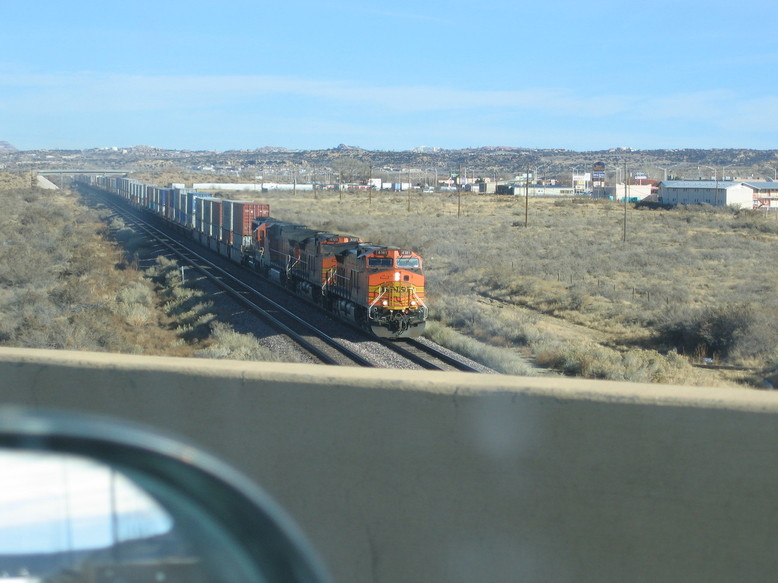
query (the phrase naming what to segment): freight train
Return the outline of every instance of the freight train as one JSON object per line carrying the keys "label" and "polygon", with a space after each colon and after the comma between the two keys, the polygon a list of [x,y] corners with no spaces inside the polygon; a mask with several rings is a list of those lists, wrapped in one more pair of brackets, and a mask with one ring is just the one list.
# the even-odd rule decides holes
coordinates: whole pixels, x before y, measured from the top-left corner
{"label": "freight train", "polygon": [[425,281],[421,257],[412,251],[390,246],[372,244],[352,236],[321,231],[271,217],[269,205],[250,201],[222,199],[183,188],[164,188],[127,178],[86,175],[78,175],[75,181],[123,198],[133,205],[152,213],[185,232],[201,244],[281,285],[339,318],[381,337],[395,339],[420,336],[423,332],[428,314],[424,291]]}

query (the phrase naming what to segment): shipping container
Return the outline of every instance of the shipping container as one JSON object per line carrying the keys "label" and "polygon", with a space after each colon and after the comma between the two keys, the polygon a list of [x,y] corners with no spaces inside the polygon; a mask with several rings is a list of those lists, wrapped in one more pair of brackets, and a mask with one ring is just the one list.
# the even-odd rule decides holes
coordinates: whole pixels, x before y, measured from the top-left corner
{"label": "shipping container", "polygon": [[161,190],[163,205],[162,211],[161,213],[163,217],[169,220],[174,220],[174,189],[165,188]]}
{"label": "shipping container", "polygon": [[195,202],[199,196],[202,196],[202,194],[196,192],[189,190],[191,191],[187,191],[186,198],[187,196],[185,225],[189,228],[195,228],[194,220],[196,207],[195,206]]}
{"label": "shipping container", "polygon": [[151,211],[158,214],[162,214],[163,204],[162,196],[160,188],[156,186],[152,186],[151,198],[150,203],[151,203],[150,208]]}
{"label": "shipping container", "polygon": [[146,199],[145,208],[150,210],[155,207],[155,192],[157,187],[153,185],[147,185],[146,192]]}
{"label": "shipping container", "polygon": [[222,207],[222,240],[229,245],[239,247],[243,244],[243,240],[245,236],[250,236],[252,231],[252,220],[261,217],[268,217],[270,209],[268,204],[251,201],[225,201]]}
{"label": "shipping container", "polygon": [[196,224],[197,207],[195,202],[199,198],[213,198],[208,195],[197,192],[191,189],[177,189],[177,195],[178,199],[177,206],[176,222],[188,228],[192,228],[197,229]]}
{"label": "shipping container", "polygon": [[222,199],[204,196],[195,198],[195,229],[209,237],[219,239],[221,232],[221,212]]}

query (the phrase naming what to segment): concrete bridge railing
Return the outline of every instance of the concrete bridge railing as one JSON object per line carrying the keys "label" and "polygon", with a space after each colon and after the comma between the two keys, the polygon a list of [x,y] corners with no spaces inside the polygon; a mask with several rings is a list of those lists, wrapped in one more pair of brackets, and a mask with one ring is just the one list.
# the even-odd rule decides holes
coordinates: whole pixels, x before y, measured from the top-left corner
{"label": "concrete bridge railing", "polygon": [[377,371],[319,366],[232,362],[13,349],[0,349],[0,403],[101,413],[140,422],[191,439],[255,479],[285,507],[314,541],[337,581],[348,583],[381,582],[498,582],[773,581],[778,568],[778,396],[770,392],[427,372]]}

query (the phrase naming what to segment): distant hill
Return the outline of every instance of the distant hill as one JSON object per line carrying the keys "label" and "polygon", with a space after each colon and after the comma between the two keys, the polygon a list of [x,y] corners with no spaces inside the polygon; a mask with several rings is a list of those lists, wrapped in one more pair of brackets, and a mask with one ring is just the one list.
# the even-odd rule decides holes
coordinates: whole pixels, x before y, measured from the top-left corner
{"label": "distant hill", "polygon": [[[666,149],[646,150],[618,147],[595,151],[577,151],[560,148],[534,148],[511,146],[492,146],[449,150],[428,145],[404,151],[367,149],[343,143],[325,150],[303,150],[274,146],[237,150],[171,150],[147,146],[77,150],[42,150],[16,151],[8,142],[0,142],[3,169],[8,172],[34,169],[85,168],[127,169],[137,173],[183,172],[250,178],[261,175],[282,181],[317,179],[334,175],[348,182],[374,177],[396,180],[403,174],[412,182],[446,177],[452,173],[474,177],[486,177],[496,180],[505,180],[529,172],[545,179],[553,178],[568,185],[573,174],[591,172],[594,163],[603,164],[609,181],[623,179],[624,173],[641,172],[656,180],[677,177],[687,178],[734,177],[741,179],[778,179],[778,150],[728,149]],[[149,181],[156,182],[157,178],[148,177]]]}

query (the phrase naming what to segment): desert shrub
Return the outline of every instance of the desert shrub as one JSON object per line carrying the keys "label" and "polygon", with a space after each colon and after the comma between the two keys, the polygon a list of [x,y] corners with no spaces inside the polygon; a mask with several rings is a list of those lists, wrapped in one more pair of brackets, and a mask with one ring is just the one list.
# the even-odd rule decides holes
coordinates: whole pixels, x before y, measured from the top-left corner
{"label": "desert shrub", "polygon": [[153,291],[147,283],[143,281],[136,281],[124,288],[117,294],[113,310],[119,316],[132,326],[140,326],[154,321],[154,295]]}
{"label": "desert shrub", "polygon": [[32,286],[39,287],[49,285],[53,282],[57,275],[55,271],[50,269],[52,266],[48,256],[44,250],[26,246],[17,241],[14,241],[0,249],[0,287],[19,287]]}
{"label": "desert shrub", "polygon": [[[405,194],[373,193],[371,202],[366,193],[290,193],[272,191],[261,195],[262,202],[270,202],[274,215],[316,227],[352,233],[367,240],[419,250],[424,256],[427,299],[435,321],[482,342],[521,349],[549,347],[558,343],[548,332],[569,323],[593,329],[592,338],[622,350],[593,350],[594,344],[582,343],[579,356],[567,351],[560,368],[611,378],[683,378],[687,373],[684,357],[671,354],[664,358],[677,363],[669,367],[656,353],[631,352],[629,347],[645,348],[653,334],[659,338],[662,353],[676,346],[684,353],[694,353],[697,347],[667,340],[673,327],[667,313],[676,303],[693,312],[702,298],[710,305],[734,305],[763,302],[778,285],[777,271],[766,268],[775,252],[774,218],[747,212],[699,206],[651,212],[628,209],[628,240],[622,241],[623,204],[587,199],[529,199],[528,228],[524,227],[524,197],[485,197],[447,194],[409,197]],[[745,359],[761,350],[759,346],[776,346],[769,324],[777,319],[768,315],[728,331],[735,341],[727,346],[730,361]],[[525,319],[530,310],[552,325],[539,326]],[[477,295],[495,300],[503,310],[487,309]],[[724,321],[713,327],[719,340],[728,335]],[[584,337],[579,328],[571,338]]]}
{"label": "desert shrub", "polygon": [[538,370],[530,362],[516,354],[513,350],[492,346],[460,333],[437,322],[431,321],[426,325],[425,336],[437,343],[487,366],[500,373],[529,376],[538,374]]}
{"label": "desert shrub", "polygon": [[[103,230],[96,210],[79,205],[75,197],[66,192],[50,193],[19,189],[2,192],[4,213],[0,217],[4,240],[0,248],[0,341],[5,345],[42,348],[112,351],[137,351],[137,346],[148,338],[139,327],[153,320],[145,310],[153,309],[148,296],[142,297],[143,284],[134,285],[133,280],[143,277],[137,272],[124,272],[119,276],[115,270],[119,255],[114,247],[101,238]],[[126,311],[122,314],[116,311],[120,307]]]}
{"label": "desert shrub", "polygon": [[693,368],[686,359],[673,352],[666,356],[651,350],[632,349],[621,351],[590,343],[574,343],[556,340],[541,342],[535,349],[538,364],[571,376],[632,382],[676,383],[687,384],[702,384],[706,382]]}
{"label": "desert shrub", "polygon": [[116,312],[116,314],[124,319],[130,326],[141,326],[154,321],[154,314],[153,310],[146,306],[135,304],[120,304]]}
{"label": "desert shrub", "polygon": [[213,321],[210,325],[211,344],[207,347],[196,352],[195,356],[207,358],[260,361],[274,361],[278,359],[275,353],[261,345],[253,335],[237,333],[229,326],[221,322]]}
{"label": "desert shrub", "polygon": [[41,348],[100,351],[113,350],[121,351],[125,345],[117,331],[111,314],[96,305],[93,309],[76,313],[68,312],[60,312],[56,316],[44,318],[33,316],[28,316],[22,319],[12,338],[13,345],[31,348]]}
{"label": "desert shrub", "polygon": [[778,221],[773,217],[768,216],[762,211],[754,209],[737,209],[733,211],[734,216],[730,224],[731,228],[762,233],[778,234]]}
{"label": "desert shrub", "polygon": [[[148,278],[132,267],[140,263],[145,245],[144,240],[109,213],[79,205],[77,199],[68,193],[45,193],[20,188],[2,191],[4,212],[0,216],[3,241],[0,247],[0,344],[8,346],[162,354],[188,355],[206,343],[216,344],[211,336],[215,315],[210,313],[211,303],[203,299],[204,293],[182,282],[180,270],[176,262],[161,257],[148,271]],[[239,342],[228,333],[219,331],[215,336],[221,340],[222,350],[232,358],[272,359],[252,345],[248,336]],[[125,244],[125,259],[114,244],[105,241],[101,219],[112,220],[114,241]],[[165,315],[157,306],[164,303],[169,313]]]}
{"label": "desert shrub", "polygon": [[30,178],[28,173],[24,172],[16,172],[0,171],[0,190],[20,190],[28,188],[30,184]]}
{"label": "desert shrub", "polygon": [[112,221],[111,230],[111,237],[120,244],[128,257],[132,257],[140,252],[148,246],[148,240],[144,235],[128,227],[124,227],[121,220]]}
{"label": "desert shrub", "polygon": [[537,337],[538,332],[535,326],[536,320],[535,315],[509,311],[496,307],[488,306],[479,302],[477,296],[469,295],[464,297],[460,296],[449,296],[441,297],[432,307],[430,317],[444,326],[455,329],[460,332],[469,335],[478,340],[498,346],[506,347],[522,345]]}
{"label": "desert shrub", "polygon": [[761,372],[761,377],[763,381],[761,386],[765,388],[778,389],[778,353],[774,353],[772,357]]}
{"label": "desert shrub", "polygon": [[729,304],[695,309],[679,308],[669,313],[659,327],[659,342],[673,347],[686,353],[709,357],[728,358],[740,350],[740,356],[746,356],[743,352],[749,345],[752,350],[759,349],[759,340],[754,345],[754,337],[758,337],[760,327],[758,313],[751,304]]}
{"label": "desert shrub", "polygon": [[153,282],[169,290],[178,287],[183,283],[181,278],[179,264],[175,261],[165,256],[161,255],[156,258],[154,265],[147,270],[147,275],[151,278]]}
{"label": "desert shrub", "polygon": [[117,295],[117,302],[129,305],[140,305],[145,307],[152,306],[154,299],[153,291],[143,281],[136,281],[121,290]]}
{"label": "desert shrub", "polygon": [[444,323],[449,326],[462,329],[469,329],[473,326],[480,320],[482,312],[481,308],[470,298],[466,298],[459,296],[441,297],[438,302],[432,305],[430,315],[434,319]]}
{"label": "desert shrub", "polygon": [[211,324],[216,316],[210,311],[213,306],[213,302],[209,300],[205,292],[182,280],[180,268],[177,262],[164,256],[158,256],[155,265],[148,270],[148,274],[157,287],[157,292],[162,300],[162,307],[166,315],[172,318],[173,322],[181,337],[190,342],[206,339],[211,333]]}

